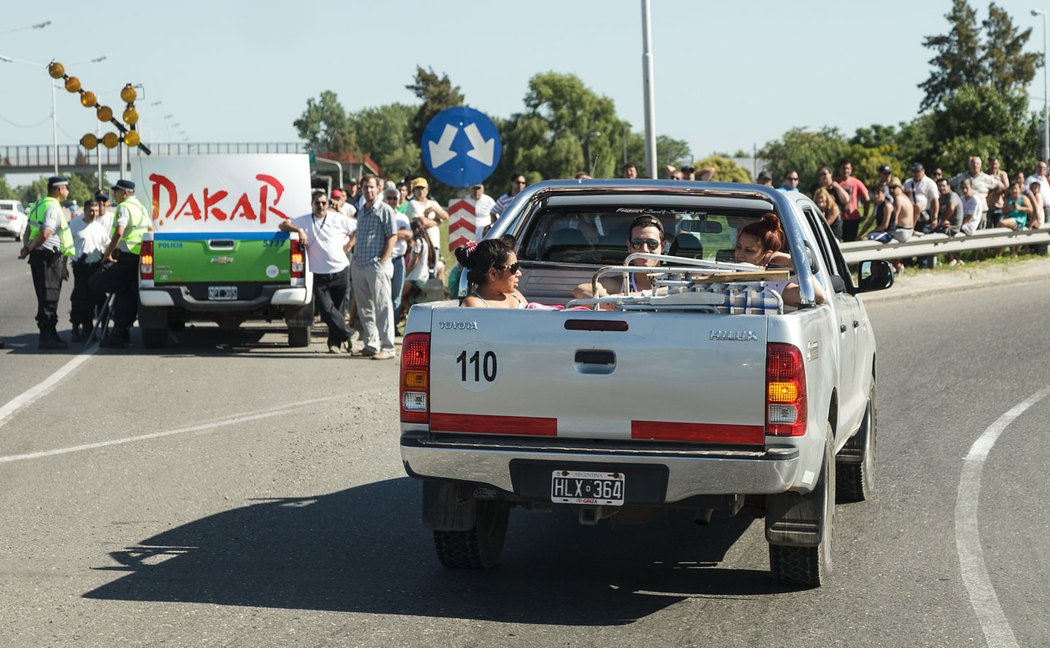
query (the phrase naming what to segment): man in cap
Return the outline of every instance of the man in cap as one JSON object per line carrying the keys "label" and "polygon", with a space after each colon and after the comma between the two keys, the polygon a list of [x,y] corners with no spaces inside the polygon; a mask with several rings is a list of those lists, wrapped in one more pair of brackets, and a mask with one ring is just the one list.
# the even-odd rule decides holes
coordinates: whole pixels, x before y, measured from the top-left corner
{"label": "man in cap", "polygon": [[66,214],[61,205],[69,193],[68,181],[59,175],[48,178],[48,196],[36,202],[30,210],[19,259],[28,258],[37,302],[37,313],[36,318],[39,331],[39,349],[65,349],[69,345],[57,335],[58,309],[61,287],[65,272],[65,258],[74,254],[75,245]]}
{"label": "man in cap", "polygon": [[[449,220],[449,214],[440,204],[428,197],[429,186],[427,180],[422,177],[417,177],[410,182],[412,197],[408,202],[406,213],[410,221],[418,219],[425,227],[433,249],[437,250],[441,249],[439,223]],[[445,268],[440,258],[435,269],[436,276],[443,281]]]}
{"label": "man in cap", "polygon": [[138,290],[139,256],[144,235],[153,229],[149,211],[135,196],[135,184],[129,180],[121,179],[111,188],[116,205],[110,241],[103,254],[103,269],[93,276],[89,284],[92,289],[114,295],[112,310],[113,329],[100,343],[100,347],[117,348],[125,346],[130,340],[130,328],[136,319],[139,301]]}
{"label": "man in cap", "polygon": [[331,191],[331,199],[329,203],[329,209],[340,213],[347,218],[355,218],[357,210],[355,206],[348,203],[346,193],[341,189],[336,188]]}

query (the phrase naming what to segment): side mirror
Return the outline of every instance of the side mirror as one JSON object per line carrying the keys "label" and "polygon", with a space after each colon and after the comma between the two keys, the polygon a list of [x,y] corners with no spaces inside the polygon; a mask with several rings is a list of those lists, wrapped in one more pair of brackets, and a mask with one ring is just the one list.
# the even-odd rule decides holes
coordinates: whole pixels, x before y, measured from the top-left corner
{"label": "side mirror", "polygon": [[858,292],[869,292],[883,290],[890,288],[894,282],[894,268],[888,261],[882,260],[877,260],[873,261],[865,261],[861,262],[859,270]]}

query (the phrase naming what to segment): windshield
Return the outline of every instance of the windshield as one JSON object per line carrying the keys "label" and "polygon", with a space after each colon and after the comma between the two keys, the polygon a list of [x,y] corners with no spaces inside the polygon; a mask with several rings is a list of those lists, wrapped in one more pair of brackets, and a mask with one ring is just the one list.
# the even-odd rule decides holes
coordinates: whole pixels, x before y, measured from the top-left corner
{"label": "windshield", "polygon": [[518,256],[520,260],[603,265],[617,265],[622,263],[628,252],[629,229],[633,220],[644,213],[660,219],[664,232],[663,253],[712,261],[733,262],[734,250],[738,231],[761,218],[764,211],[721,208],[692,209],[685,207],[650,209],[640,207],[573,206],[543,209],[531,219],[527,230],[518,236]]}

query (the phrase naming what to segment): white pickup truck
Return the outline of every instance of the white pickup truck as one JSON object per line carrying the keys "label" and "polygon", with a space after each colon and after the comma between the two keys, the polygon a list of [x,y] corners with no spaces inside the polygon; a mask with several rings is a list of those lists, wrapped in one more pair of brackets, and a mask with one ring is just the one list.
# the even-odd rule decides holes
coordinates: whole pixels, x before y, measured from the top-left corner
{"label": "white pickup truck", "polygon": [[[404,339],[400,383],[401,452],[406,472],[423,482],[423,523],[433,531],[439,560],[448,567],[487,568],[496,564],[504,544],[510,507],[542,510],[569,505],[584,525],[613,517],[622,522],[643,522],[669,508],[691,509],[704,524],[715,509],[764,519],[773,576],[783,583],[817,587],[830,575],[834,504],[871,497],[875,465],[876,371],[874,335],[858,292],[889,288],[894,274],[886,261],[864,262],[856,284],[819,210],[805,195],[740,184],[620,180],[544,182],[523,191],[488,236],[513,236],[523,275],[519,288],[532,302],[569,304],[564,310],[462,308],[456,302],[416,305],[410,313]],[[642,212],[660,218],[673,256],[648,271],[657,293],[571,302],[572,288],[601,274],[624,274],[629,224]],[[771,211],[782,220],[802,303],[788,307],[759,270],[731,263],[737,231]]]}

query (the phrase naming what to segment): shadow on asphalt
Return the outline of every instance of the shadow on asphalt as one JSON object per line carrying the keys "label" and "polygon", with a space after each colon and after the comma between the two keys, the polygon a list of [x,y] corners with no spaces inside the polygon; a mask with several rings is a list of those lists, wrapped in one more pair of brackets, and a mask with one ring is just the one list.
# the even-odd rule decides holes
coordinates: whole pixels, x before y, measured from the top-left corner
{"label": "shadow on asphalt", "polygon": [[568,512],[532,513],[514,509],[502,562],[492,570],[482,572],[445,570],[437,561],[429,532],[420,523],[420,484],[406,477],[370,484],[314,498],[270,500],[214,515],[143,540],[138,545],[110,553],[111,563],[96,569],[113,572],[117,579],[84,595],[89,599],[176,602],[475,619],[537,624],[614,625],[629,623],[692,596],[761,596],[785,591],[765,572],[719,568],[726,552],[748,528],[749,520],[718,518],[707,528],[692,524],[690,516],[675,514],[644,525],[580,527]]}

